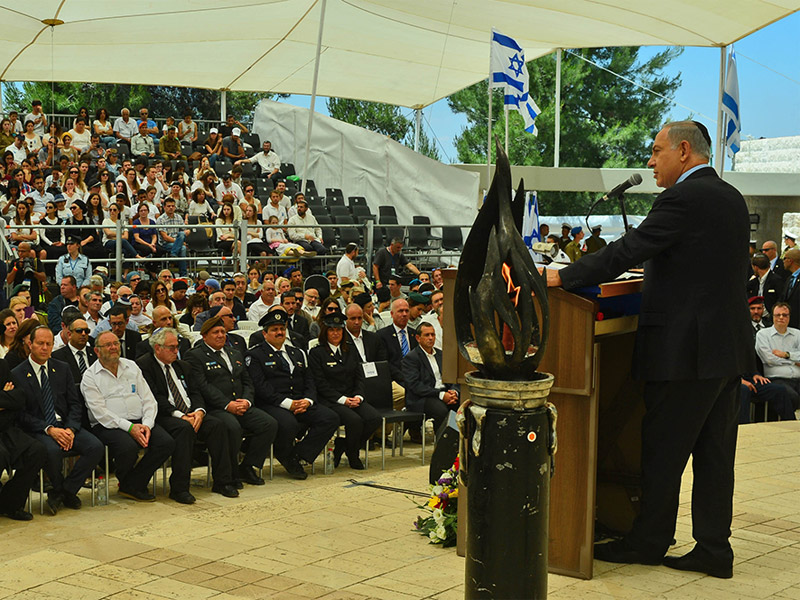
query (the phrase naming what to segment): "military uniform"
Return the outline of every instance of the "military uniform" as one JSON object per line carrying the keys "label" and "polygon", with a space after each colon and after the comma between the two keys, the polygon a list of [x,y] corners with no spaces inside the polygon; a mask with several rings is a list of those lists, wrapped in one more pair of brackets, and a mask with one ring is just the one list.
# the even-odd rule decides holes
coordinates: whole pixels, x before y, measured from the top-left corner
{"label": "military uniform", "polygon": [[[232,464],[236,466],[243,439],[243,434],[248,436],[248,444],[241,466],[261,468],[269,454],[270,446],[276,438],[277,424],[274,419],[254,406],[254,390],[253,383],[244,364],[244,359],[238,350],[225,346],[219,351],[214,350],[203,341],[186,353],[186,359],[192,366],[202,395],[210,414],[223,421],[227,430]],[[226,405],[239,398],[247,399],[252,405],[243,415],[235,415],[225,410]],[[222,355],[223,351],[231,366],[232,371]]]}

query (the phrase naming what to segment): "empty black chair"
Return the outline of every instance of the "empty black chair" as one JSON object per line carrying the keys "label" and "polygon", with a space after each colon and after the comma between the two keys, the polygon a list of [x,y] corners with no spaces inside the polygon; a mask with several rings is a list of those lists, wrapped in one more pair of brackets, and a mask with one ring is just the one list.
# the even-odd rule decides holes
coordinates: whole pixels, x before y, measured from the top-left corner
{"label": "empty black chair", "polygon": [[246,161],[240,165],[242,169],[242,177],[244,178],[251,179],[255,178],[255,171],[252,163]]}
{"label": "empty black chair", "polygon": [[314,215],[316,219],[319,224],[332,224],[333,222],[332,218],[327,214],[325,213],[317,214],[315,213]]}
{"label": "empty black chair", "polygon": [[[342,227],[338,229],[340,245],[344,247],[349,243],[354,243],[361,246],[361,236],[358,228],[352,227]],[[338,223],[342,222],[337,220]]]}
{"label": "empty black chair", "polygon": [[317,189],[313,180],[309,179],[306,182],[306,193],[309,194],[313,194],[313,195],[317,196],[319,195],[317,191]]}
{"label": "empty black chair", "polygon": [[280,171],[284,178],[289,176],[296,175],[295,168],[292,163],[282,163],[281,166]]}
{"label": "empty black chair", "polygon": [[338,188],[326,188],[325,193],[326,197],[336,197],[342,199],[343,202],[344,198],[342,190]]}
{"label": "empty black chair", "polygon": [[367,216],[372,216],[371,212],[368,206],[362,205],[353,205],[351,207],[352,213],[354,217]]}
{"label": "empty black chair", "polygon": [[379,217],[379,223],[383,225],[398,225],[398,220],[395,215],[387,215],[381,214]]}
{"label": "empty black chair", "polygon": [[363,224],[367,222],[368,220],[372,220],[375,224],[376,221],[377,223],[376,216],[369,213],[358,213],[354,215],[354,220],[356,223]]}
{"label": "empty black chair", "polygon": [[394,227],[384,227],[384,238],[387,242],[391,242],[393,240],[404,240],[405,236],[405,231],[404,227],[392,226]]}
{"label": "empty black chair", "polygon": [[396,211],[394,206],[388,205],[383,205],[378,207],[380,216],[388,215],[396,217]]}
{"label": "empty black chair", "polygon": [[250,145],[257,151],[261,151],[261,143],[259,134],[250,132],[252,133],[242,134],[242,141]]}
{"label": "empty black chair", "polygon": [[343,216],[350,217],[352,216],[349,210],[346,206],[334,205],[329,205],[329,213],[333,216]]}
{"label": "empty black chair", "polygon": [[428,237],[424,228],[414,227],[408,227],[408,247],[412,249],[424,250],[428,249]]}
{"label": "empty black chair", "polygon": [[345,207],[344,199],[341,197],[326,195],[326,205],[330,207],[333,206],[340,206]]}
{"label": "empty black chair", "polygon": [[460,227],[448,226],[444,226],[442,229],[442,249],[458,251],[462,250],[463,244],[462,231]]}
{"label": "empty black chair", "polygon": [[335,228],[321,228],[323,241],[322,242],[325,247],[329,249],[333,248],[337,246],[336,237],[336,233]]}
{"label": "empty black chair", "polygon": [[365,197],[361,196],[351,196],[348,198],[348,202],[351,208],[356,208],[354,207],[359,206],[368,207],[367,202]]}

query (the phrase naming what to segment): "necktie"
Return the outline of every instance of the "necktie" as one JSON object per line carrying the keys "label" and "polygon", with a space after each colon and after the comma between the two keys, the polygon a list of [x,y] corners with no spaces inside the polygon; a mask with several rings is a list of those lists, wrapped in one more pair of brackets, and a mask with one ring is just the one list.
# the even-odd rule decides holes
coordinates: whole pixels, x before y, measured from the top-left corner
{"label": "necktie", "polygon": [[407,355],[409,351],[409,345],[405,329],[400,331],[401,349],[403,357]]}
{"label": "necktie", "polygon": [[126,358],[126,348],[125,337],[123,334],[123,337],[119,339],[120,343],[121,357]]}
{"label": "necktie", "polygon": [[40,382],[42,394],[42,402],[45,419],[48,425],[55,426],[57,423],[52,392],[46,370],[46,365],[43,365],[40,370]]}
{"label": "necktie", "polygon": [[82,376],[84,374],[87,368],[86,362],[83,355],[83,350],[81,350],[77,352],[78,360],[78,364],[79,370]]}
{"label": "necktie", "polygon": [[165,365],[167,383],[171,394],[172,394],[176,409],[185,414],[187,414],[191,412],[189,408],[186,404],[178,388],[178,386],[174,378],[172,369],[170,365]]}

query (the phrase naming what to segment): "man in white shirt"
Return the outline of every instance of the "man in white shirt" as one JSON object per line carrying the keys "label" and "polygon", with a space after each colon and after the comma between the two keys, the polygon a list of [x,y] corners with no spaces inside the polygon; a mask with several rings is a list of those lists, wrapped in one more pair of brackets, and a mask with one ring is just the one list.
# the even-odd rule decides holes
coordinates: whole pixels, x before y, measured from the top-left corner
{"label": "man in white shirt", "polygon": [[288,234],[290,240],[300,245],[307,251],[314,251],[319,255],[324,255],[330,252],[322,243],[322,231],[319,227],[316,219],[312,214],[308,213],[308,206],[305,198],[297,198],[296,204],[297,214],[288,220],[289,229]]}
{"label": "man in white shirt", "polygon": [[268,312],[271,307],[279,304],[279,299],[276,298],[276,288],[274,282],[267,279],[265,279],[262,285],[262,291],[260,297],[250,307],[247,312],[247,320],[256,323]]}
{"label": "man in white shirt", "polygon": [[236,161],[233,165],[239,165],[245,162],[249,162],[252,164],[258,164],[261,170],[260,177],[270,179],[274,182],[281,176],[280,171],[281,161],[277,154],[272,150],[270,141],[264,141],[262,145],[262,153],[256,154],[250,158]]}
{"label": "man in white shirt", "polygon": [[[115,463],[120,495],[139,501],[154,502],[156,497],[148,491],[148,484],[153,475],[174,451],[175,443],[167,432],[155,425],[157,410],[156,401],[143,375],[134,361],[120,358],[120,341],[113,332],[101,332],[97,338],[94,347],[99,359],[86,370],[80,387],[85,400],[93,434],[108,446]],[[144,456],[137,462],[139,451],[144,448]]]}
{"label": "man in white shirt", "polygon": [[47,129],[47,119],[42,110],[42,104],[40,100],[32,100],[32,112],[26,115],[24,121],[26,122],[29,120],[34,122],[34,133],[40,136],[44,135]]}
{"label": "man in white shirt", "polygon": [[131,138],[131,152],[133,156],[138,156],[155,157],[155,147],[153,139],[147,132],[147,122],[142,122],[139,126],[139,132]]}
{"label": "man in white shirt", "polygon": [[286,225],[288,221],[288,217],[286,209],[281,204],[281,193],[277,190],[272,190],[270,193],[270,201],[262,208],[262,220],[265,224],[269,222],[270,217],[275,216],[281,225]]}
{"label": "man in white shirt", "polygon": [[312,287],[310,287],[304,291],[303,302],[301,308],[301,310],[307,314],[313,322],[319,312],[320,308],[319,304],[320,298],[318,290]]}
{"label": "man in white shirt", "polygon": [[130,110],[124,107],[121,111],[121,116],[115,120],[113,127],[114,134],[118,141],[122,141],[130,145],[133,137],[138,134],[138,127],[136,121],[130,118]]}
{"label": "man in white shirt", "polygon": [[5,152],[12,152],[15,164],[20,165],[27,157],[27,147],[25,144],[25,139],[24,134],[18,134],[15,138],[14,143],[13,143],[5,148]]}
{"label": "man in white shirt", "polygon": [[359,278],[359,273],[354,261],[358,254],[358,245],[352,242],[347,244],[343,255],[338,262],[336,268],[336,273],[338,278],[341,283],[345,283],[351,281],[356,282]]}
{"label": "man in white shirt", "polygon": [[790,305],[784,302],[777,302],[773,308],[773,326],[759,330],[756,334],[756,351],[763,364],[764,374],[772,383],[779,383],[793,391],[792,400],[795,409],[799,408],[798,403],[798,394],[800,394],[800,330],[788,327],[790,316]]}
{"label": "man in white shirt", "polygon": [[232,181],[232,177],[230,173],[226,173],[221,176],[222,183],[216,186],[215,198],[218,203],[222,203],[223,196],[227,194],[232,194],[235,198],[235,205],[240,204],[244,199],[244,194],[240,185]]}

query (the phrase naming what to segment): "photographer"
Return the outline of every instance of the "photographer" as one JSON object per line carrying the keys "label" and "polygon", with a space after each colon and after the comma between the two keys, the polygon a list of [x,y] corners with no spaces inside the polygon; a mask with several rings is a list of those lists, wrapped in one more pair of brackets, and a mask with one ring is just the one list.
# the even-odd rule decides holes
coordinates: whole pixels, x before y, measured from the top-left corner
{"label": "photographer", "polygon": [[9,271],[6,278],[6,282],[15,286],[27,281],[29,282],[31,297],[31,304],[36,310],[44,301],[42,294],[42,284],[46,281],[46,277],[43,264],[36,257],[29,242],[21,242],[18,247],[18,252],[19,258],[9,263]]}

